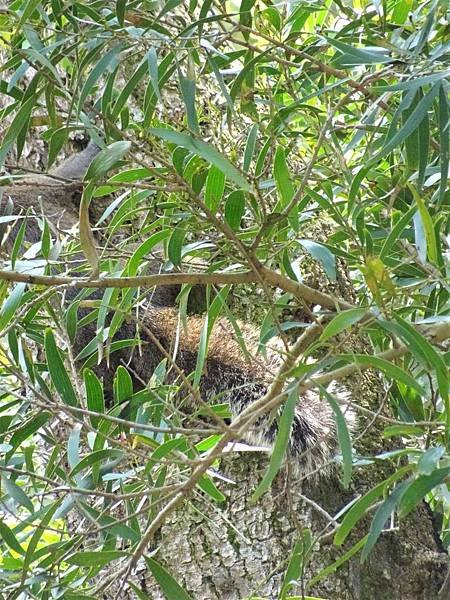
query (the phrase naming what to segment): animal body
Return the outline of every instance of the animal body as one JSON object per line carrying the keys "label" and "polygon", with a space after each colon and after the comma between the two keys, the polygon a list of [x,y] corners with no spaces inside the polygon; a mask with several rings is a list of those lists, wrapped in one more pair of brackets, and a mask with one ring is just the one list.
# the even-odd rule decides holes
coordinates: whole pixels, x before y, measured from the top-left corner
{"label": "animal body", "polygon": [[[144,387],[150,380],[157,366],[170,355],[178,367],[168,370],[167,380],[172,383],[179,380],[180,370],[188,375],[195,370],[204,320],[201,316],[188,316],[187,327],[179,326],[178,309],[174,305],[179,288],[158,287],[136,323],[125,319],[114,337],[114,341],[133,339],[139,328],[140,348],[127,347],[112,353],[94,369],[102,377],[106,394],[112,396],[114,376],[119,365],[128,366],[136,389]],[[227,401],[233,414],[238,415],[252,402],[262,397],[267,391],[271,376],[281,362],[276,351],[268,349],[266,357],[256,356],[256,332],[249,326],[241,324],[251,359],[243,355],[233,329],[227,320],[219,319],[211,334],[207,358],[199,389],[202,398],[207,401]],[[3,196],[14,204],[13,214],[28,214],[25,241],[32,244],[40,240],[42,230],[37,221],[42,213],[56,231],[65,232],[76,227],[82,189],[81,180],[90,162],[100,149],[91,144],[86,150],[76,155],[53,172],[54,177],[44,176],[27,176],[12,186],[5,188]],[[314,470],[330,460],[337,447],[335,423],[331,408],[313,392],[308,392],[299,398],[290,439],[290,453],[302,470]],[[260,417],[248,433],[248,439],[267,446],[272,446],[277,434],[277,421],[273,414]],[[91,323],[78,330],[74,345],[75,355],[87,345],[96,334],[95,325]],[[6,239],[3,250],[7,253],[11,251],[18,223]],[[87,316],[89,309],[83,308],[79,316]],[[101,298],[103,293],[99,290],[94,293],[94,298]],[[68,299],[73,299],[76,294],[72,289]],[[111,314],[106,321],[111,322]]]}

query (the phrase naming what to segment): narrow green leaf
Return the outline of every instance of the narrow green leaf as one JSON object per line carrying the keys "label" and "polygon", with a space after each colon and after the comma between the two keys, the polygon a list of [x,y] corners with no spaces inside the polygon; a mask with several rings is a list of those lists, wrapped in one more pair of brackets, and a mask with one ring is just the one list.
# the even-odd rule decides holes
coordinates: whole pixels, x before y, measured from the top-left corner
{"label": "narrow green leaf", "polygon": [[450,122],[448,100],[448,96],[449,86],[444,80],[439,87],[439,125],[440,147],[440,180],[438,200],[439,205],[443,202],[447,187],[449,175],[450,134]]}
{"label": "narrow green leaf", "polygon": [[437,265],[438,258],[437,255],[437,243],[433,220],[424,202],[414,186],[409,184],[408,186],[412,193],[415,201],[417,205],[420,217],[425,234],[427,243],[427,252],[429,260]]}
{"label": "narrow green leaf", "polygon": [[378,509],[373,518],[368,536],[361,555],[361,563],[365,562],[374,546],[393,511],[401,500],[409,484],[408,480],[395,487],[393,491]]}
{"label": "narrow green leaf", "polygon": [[82,567],[90,567],[94,566],[98,567],[102,567],[119,558],[127,556],[127,552],[115,550],[109,550],[107,551],[88,551],[78,552],[66,558],[65,561],[70,564]]}
{"label": "narrow green leaf", "polygon": [[310,530],[305,528],[302,532],[301,536],[294,545],[282,584],[279,600],[288,600],[288,594],[293,583],[301,579],[302,575],[304,572],[307,560],[306,560],[311,551],[313,544],[312,538]]}
{"label": "narrow green leaf", "polygon": [[233,182],[246,191],[250,191],[250,185],[236,168],[229,160],[222,155],[212,146],[187,134],[179,133],[168,129],[156,128],[150,128],[149,133],[166,141],[183,147],[203,158],[215,166],[220,170]]}
{"label": "narrow green leaf", "polygon": [[420,101],[407,120],[399,130],[384,145],[382,149],[375,155],[371,161],[371,165],[384,156],[385,156],[402,143],[419,126],[428,111],[439,91],[440,86],[436,83]]}
{"label": "narrow green leaf", "polygon": [[90,73],[83,86],[80,93],[78,105],[80,111],[83,110],[83,106],[85,101],[100,77],[105,75],[106,72],[114,69],[118,61],[118,54],[122,51],[123,47],[122,44],[118,44],[111,49],[104,55],[100,59]]}
{"label": "narrow green leaf", "polygon": [[220,503],[226,501],[226,496],[223,495],[217,487],[209,476],[203,476],[198,483],[198,487],[210,497],[215,501]]}
{"label": "narrow green leaf", "polygon": [[400,381],[415,390],[421,395],[426,396],[425,390],[423,388],[417,381],[402,369],[396,365],[395,365],[390,362],[379,357],[360,354],[343,354],[339,356],[355,364],[368,365],[383,372],[394,381]]}
{"label": "narrow green leaf", "polygon": [[24,123],[28,123],[32,111],[36,104],[36,96],[34,94],[24,102],[16,113],[6,133],[3,137],[2,143],[0,147],[0,166],[2,165],[7,154],[10,150],[14,142],[24,127]]}
{"label": "narrow green leaf", "polygon": [[153,576],[157,582],[165,596],[167,600],[192,600],[191,596],[185,591],[165,568],[154,559],[149,557],[145,557],[146,562]]}
{"label": "narrow green leaf", "polygon": [[340,59],[339,64],[343,66],[352,66],[368,64],[384,64],[394,62],[396,59],[389,55],[385,49],[381,48],[372,48],[369,50],[362,48],[357,48],[334,38],[326,37],[327,41],[341,52],[346,58],[344,62]]}
{"label": "narrow green leaf", "polygon": [[168,243],[167,251],[169,260],[176,266],[178,266],[181,264],[182,254],[182,250],[186,234],[186,231],[182,225],[178,225],[173,231]]}
{"label": "narrow green leaf", "polygon": [[424,475],[431,475],[439,461],[445,453],[445,446],[438,446],[436,447],[432,447],[425,451],[418,461],[417,466],[418,472]]}
{"label": "narrow green leaf", "polygon": [[51,379],[63,402],[71,406],[77,406],[78,404],[77,398],[71,382],[71,380],[66,370],[58,348],[57,347],[53,333],[51,329],[47,328],[45,332],[45,348],[47,360],[47,365]]}
{"label": "narrow green leaf", "polygon": [[8,460],[14,453],[17,448],[26,440],[32,438],[33,435],[40,430],[50,417],[50,412],[42,411],[28,420],[15,430],[9,441],[12,448],[8,453],[7,458]]}
{"label": "narrow green leaf", "polygon": [[4,521],[0,519],[0,539],[10,548],[14,551],[21,555],[25,555],[25,551],[20,544],[13,532]]}
{"label": "narrow green leaf", "polygon": [[241,220],[245,213],[245,196],[242,190],[236,190],[229,195],[225,203],[224,213],[225,219],[229,226],[235,231],[239,229],[241,225]]}
{"label": "narrow green leaf", "polygon": [[330,574],[335,572],[340,566],[344,564],[352,558],[364,545],[367,541],[368,536],[366,535],[355,544],[346,552],[334,562],[323,569],[308,582],[308,588],[314,586],[317,582],[326,577]]}
{"label": "narrow green leaf", "polygon": [[20,29],[23,24],[27,22],[33,15],[33,14],[40,3],[40,0],[28,0],[25,4],[19,23],[18,28]]}
{"label": "narrow green leaf", "polygon": [[273,480],[280,469],[285,458],[286,452],[289,442],[292,425],[295,413],[295,408],[298,401],[298,386],[294,386],[289,393],[279,422],[279,428],[274,447],[268,468],[262,480],[253,494],[252,499],[253,502],[257,501],[269,488]]}
{"label": "narrow green leaf", "polygon": [[70,471],[70,476],[73,477],[79,473],[84,470],[108,459],[121,459],[125,455],[123,451],[118,449],[104,449],[92,452],[79,461],[77,465]]}
{"label": "narrow green leaf", "polygon": [[148,67],[146,58],[144,58],[138,66],[133,74],[122,89],[117,99],[111,112],[111,115],[113,119],[117,118],[124,107],[133,91],[138,85],[141,80],[147,72]]}
{"label": "narrow green leaf", "polygon": [[129,151],[131,147],[131,142],[127,141],[119,141],[111,144],[99,152],[95,157],[89,166],[85,175],[84,180],[87,181],[91,179],[97,179],[104,175],[118,163]]}
{"label": "narrow green leaf", "polygon": [[338,313],[325,327],[320,337],[320,341],[324,341],[339,334],[341,332],[349,328],[354,324],[358,322],[367,314],[367,310],[364,308],[357,308],[355,309],[351,309]]}
{"label": "narrow green leaf", "polygon": [[17,310],[20,305],[22,298],[26,288],[26,283],[17,283],[13,288],[11,292],[4,302],[1,308],[0,313],[0,331],[3,331],[9,323],[15,314]]}
{"label": "narrow green leaf", "polygon": [[[192,133],[199,134],[199,127],[195,105],[196,85],[194,77],[194,70],[192,67],[188,69],[192,76],[193,77],[186,76],[178,69],[178,76],[183,99],[186,109],[187,124]],[[190,65],[192,62],[191,57],[187,57]]]}
{"label": "narrow green leaf", "polygon": [[[100,413],[105,413],[105,403],[102,384],[94,372],[89,369],[84,369],[83,373],[86,392],[86,401],[88,410]],[[90,420],[93,427],[97,428],[100,421],[100,417],[91,416]]]}
{"label": "narrow green leaf", "polygon": [[26,494],[22,487],[21,487],[11,479],[5,476],[2,476],[1,479],[5,491],[7,495],[15,501],[18,505],[22,506],[27,509],[30,513],[34,513],[34,508],[32,503]]}
{"label": "narrow green leaf", "polygon": [[225,189],[225,175],[221,170],[214,165],[211,165],[207,176],[204,197],[206,206],[210,209],[212,213],[216,214]]}
{"label": "narrow green leaf", "polygon": [[431,367],[436,373],[440,394],[446,403],[450,392],[450,386],[447,367],[443,359],[426,338],[422,335],[410,324],[398,315],[395,315],[395,318],[400,327],[398,334],[403,338],[419,361],[426,366]]}
{"label": "narrow green leaf", "polygon": [[407,225],[410,225],[412,219],[417,210],[415,206],[413,206],[400,218],[392,228],[382,247],[380,251],[379,257],[384,263],[389,256],[391,250],[394,245],[400,238],[403,232]]}
{"label": "narrow green leaf", "polygon": [[22,586],[26,580],[28,571],[34,559],[36,549],[41,538],[45,533],[47,526],[51,521],[62,500],[62,498],[55,501],[47,507],[45,507],[45,513],[39,524],[35,528],[35,530],[31,538],[28,543],[26,554],[22,567],[22,576],[21,580]]}
{"label": "narrow green leaf", "polygon": [[357,522],[364,517],[368,510],[383,493],[387,483],[383,481],[365,494],[356,502],[352,506],[345,515],[334,537],[334,544],[338,546],[342,545],[347,537],[350,533]]}
{"label": "narrow green leaf", "polygon": [[291,180],[290,175],[286,161],[285,152],[283,146],[278,146],[275,153],[274,162],[273,173],[282,208],[285,208],[293,198],[295,191]]}
{"label": "narrow green leaf", "polygon": [[424,500],[426,495],[434,488],[440,484],[450,476],[450,467],[443,468],[434,470],[431,474],[420,476],[411,483],[408,486],[402,495],[399,504],[399,513],[401,517],[404,517],[410,513],[420,502]]}
{"label": "narrow green leaf", "polygon": [[62,127],[54,131],[50,139],[49,145],[48,158],[48,169],[52,166],[59,152],[63,146],[67,139],[69,131],[67,127]]}
{"label": "narrow green leaf", "polygon": [[254,124],[251,128],[247,138],[244,154],[243,163],[243,168],[244,174],[248,172],[254,155],[259,128],[257,124]]}
{"label": "narrow green leaf", "polygon": [[69,436],[67,444],[67,461],[69,465],[72,469],[77,465],[80,460],[80,441],[81,427],[77,424],[72,430]]}
{"label": "narrow green leaf", "polygon": [[298,239],[297,241],[317,260],[321,263],[327,275],[332,281],[336,281],[336,259],[332,252],[325,246],[319,243],[306,239]]}
{"label": "narrow green leaf", "polygon": [[113,385],[113,392],[115,403],[119,404],[131,398],[133,394],[133,382],[131,376],[128,371],[124,366],[120,365],[117,368],[114,378]]}
{"label": "narrow green leaf", "polygon": [[353,455],[351,439],[345,418],[339,405],[334,396],[321,386],[319,386],[321,393],[325,396],[333,411],[335,416],[338,439],[342,455],[343,465],[343,484],[344,488],[348,488],[351,479]]}
{"label": "narrow green leaf", "polygon": [[147,54],[148,72],[149,70],[150,81],[157,99],[160,101],[162,100],[159,87],[158,68],[158,59],[156,49],[153,47],[151,47]]}

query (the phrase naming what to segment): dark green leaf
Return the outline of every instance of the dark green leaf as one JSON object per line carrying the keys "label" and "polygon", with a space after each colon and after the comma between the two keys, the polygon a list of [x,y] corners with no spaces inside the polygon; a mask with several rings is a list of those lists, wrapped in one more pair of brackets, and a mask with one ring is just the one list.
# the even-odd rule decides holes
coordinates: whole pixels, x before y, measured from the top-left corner
{"label": "dark green leaf", "polygon": [[165,596],[167,600],[192,600],[191,596],[186,592],[170,574],[167,570],[154,559],[149,557],[145,557],[146,562],[153,576],[157,582]]}
{"label": "dark green leaf", "polygon": [[236,168],[222,155],[212,146],[187,134],[179,133],[168,129],[154,128],[150,128],[149,133],[155,136],[163,139],[169,142],[185,148],[191,152],[203,158],[215,166],[224,173],[224,175],[244,190],[249,191],[250,185]]}
{"label": "dark green leaf", "polygon": [[51,379],[63,402],[71,406],[77,406],[78,403],[76,395],[71,383],[71,379],[69,376],[56,344],[52,330],[48,328],[45,332],[45,347],[47,359],[47,364]]}

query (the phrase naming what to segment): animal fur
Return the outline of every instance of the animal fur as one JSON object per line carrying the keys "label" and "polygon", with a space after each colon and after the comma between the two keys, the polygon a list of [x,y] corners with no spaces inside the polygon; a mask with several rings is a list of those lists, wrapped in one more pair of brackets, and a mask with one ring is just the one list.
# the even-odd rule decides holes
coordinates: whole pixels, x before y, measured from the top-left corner
{"label": "animal fur", "polygon": [[[190,316],[186,330],[178,327],[178,311],[173,307],[178,290],[160,286],[156,292],[142,319],[139,333],[141,348],[126,348],[113,353],[95,369],[103,379],[105,392],[111,399],[114,374],[120,364],[129,365],[136,389],[148,383],[156,367],[166,355],[160,348],[171,354],[176,347],[175,361],[187,375],[195,370],[200,337],[204,322],[202,317]],[[266,394],[270,380],[269,370],[274,372],[280,361],[278,353],[269,350],[265,359],[256,356],[257,332],[247,325],[241,327],[253,360],[244,358],[229,322],[222,319],[217,322],[210,339],[208,356],[200,384],[200,394],[207,402],[219,397],[221,402],[227,401],[234,415],[238,415],[252,402]],[[65,183],[48,176],[25,177],[13,186],[4,189],[4,197],[12,199],[15,209],[14,214],[33,211],[37,215],[28,219],[25,240],[30,243],[38,242],[42,234],[37,220],[41,214],[60,232],[73,228],[78,223],[78,210],[82,189],[79,182],[98,148],[91,146],[54,171],[54,175],[71,181]],[[337,448],[335,422],[331,408],[313,392],[308,392],[299,398],[290,439],[290,453],[302,471],[314,470],[330,460]],[[259,418],[247,435],[250,441],[272,447],[277,433],[277,420],[271,415]],[[91,323],[78,331],[74,346],[75,356],[95,335],[95,326]],[[136,323],[124,321],[114,339],[134,339],[136,332]],[[18,224],[5,242],[4,249],[10,251]],[[169,369],[168,381],[173,383],[178,375]],[[101,290],[93,293],[94,298],[102,298]],[[89,309],[82,309],[81,316],[86,315]],[[68,298],[73,299],[75,293],[71,291]]]}

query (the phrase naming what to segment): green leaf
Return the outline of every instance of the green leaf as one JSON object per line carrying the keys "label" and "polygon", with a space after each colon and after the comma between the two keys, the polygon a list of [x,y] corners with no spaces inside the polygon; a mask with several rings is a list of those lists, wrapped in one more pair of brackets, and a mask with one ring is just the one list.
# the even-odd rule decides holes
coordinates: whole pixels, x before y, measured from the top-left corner
{"label": "green leaf", "polygon": [[81,427],[77,424],[72,430],[69,436],[67,446],[67,461],[71,469],[73,468],[78,464],[80,460],[80,441]]}
{"label": "green leaf", "polygon": [[168,129],[156,128],[150,128],[149,133],[166,141],[183,147],[206,160],[223,172],[226,177],[227,177],[237,185],[246,191],[250,191],[250,185],[236,168],[229,160],[222,155],[212,146],[187,134],[179,133]]}
{"label": "green leaf", "polygon": [[21,487],[11,479],[5,476],[2,476],[1,479],[5,491],[7,495],[15,501],[18,505],[22,506],[27,509],[30,513],[34,513],[34,508],[32,503],[26,494],[22,487]]}
{"label": "green leaf", "polygon": [[82,471],[94,465],[107,459],[121,459],[125,454],[122,450],[116,449],[104,449],[92,452],[79,461],[77,465],[70,471],[70,476],[73,477]]}
{"label": "green leaf", "polygon": [[426,451],[422,455],[419,460],[417,466],[419,472],[424,475],[431,475],[436,468],[437,463],[442,457],[445,453],[445,446],[438,446],[430,448]]}
{"label": "green leaf", "polygon": [[242,190],[236,190],[229,195],[225,203],[224,213],[225,219],[229,226],[235,231],[239,230],[241,223],[242,218],[245,213],[245,196]]}
{"label": "green leaf", "polygon": [[148,68],[151,84],[153,87],[154,92],[158,100],[162,102],[159,86],[158,69],[158,65],[157,54],[156,49],[153,47],[148,50],[147,57]]}
{"label": "green leaf", "polygon": [[216,214],[225,189],[225,176],[223,172],[214,165],[211,165],[207,176],[204,197],[206,205],[213,214]]}
{"label": "green leaf", "polygon": [[40,3],[40,0],[29,0],[25,3],[18,26],[19,30],[33,15],[33,14]]}
{"label": "green leaf", "polygon": [[280,146],[278,146],[275,153],[274,162],[273,173],[282,209],[287,206],[294,196],[295,191],[290,176],[286,160],[284,148]]}
{"label": "green leaf", "polygon": [[14,551],[21,555],[25,555],[25,551],[20,544],[13,532],[4,521],[0,519],[0,539],[10,548]]}
{"label": "green leaf", "polygon": [[167,600],[192,600],[191,596],[184,590],[165,568],[154,559],[149,557],[145,557],[145,560],[152,574],[165,596]]}
{"label": "green leaf", "polygon": [[31,418],[15,430],[10,439],[9,442],[12,448],[8,453],[8,460],[14,453],[21,443],[30,438],[43,427],[43,425],[50,419],[50,412],[42,411]]}
{"label": "green leaf", "polygon": [[58,348],[57,348],[54,336],[51,329],[47,328],[45,332],[45,348],[47,360],[47,366],[51,379],[63,402],[71,406],[77,406],[78,404],[77,398],[75,392],[71,383],[71,379],[66,370]]}
{"label": "green leaf", "polygon": [[439,205],[443,202],[447,187],[449,174],[450,136],[450,123],[448,99],[449,86],[444,80],[439,87],[439,119],[440,153],[440,180],[438,200]]}
{"label": "green leaf", "polygon": [[384,144],[382,149],[372,158],[371,163],[372,165],[378,160],[389,153],[398,146],[416,130],[426,115],[428,111],[439,91],[440,86],[436,83],[420,101],[407,120],[399,130]]}
{"label": "green leaf", "polygon": [[334,562],[323,569],[319,573],[309,580],[308,587],[314,586],[317,582],[326,577],[330,574],[335,572],[340,566],[344,564],[352,558],[363,546],[367,541],[368,536],[364,536],[346,552]]}
{"label": "green leaf", "polygon": [[253,494],[252,499],[253,502],[257,501],[269,488],[273,480],[280,469],[285,458],[286,452],[289,442],[296,405],[298,401],[298,386],[294,386],[289,393],[280,419],[278,432],[268,468],[262,480]]}
{"label": "green leaf", "polygon": [[[397,322],[397,327],[394,327],[394,331],[405,341],[416,358],[426,367],[431,367],[436,373],[440,394],[446,403],[450,390],[450,386],[447,367],[443,359],[426,338],[417,331],[413,326],[398,315],[394,315]],[[394,324],[390,323],[390,330]]]}
{"label": "green leaf", "polygon": [[216,486],[210,477],[205,475],[199,480],[198,485],[199,488],[215,501],[220,503],[225,501],[226,497]]}
{"label": "green leaf", "polygon": [[133,394],[133,382],[130,374],[124,366],[120,365],[117,368],[114,378],[113,385],[113,392],[115,403],[119,404],[131,398]]}
{"label": "green leaf", "polygon": [[35,528],[35,530],[28,544],[25,557],[22,568],[22,573],[21,584],[23,585],[26,580],[29,568],[34,559],[36,549],[41,538],[45,533],[47,526],[51,521],[62,500],[62,498],[55,501],[47,507],[45,507],[45,513],[39,524]]}
{"label": "green leaf", "polygon": [[338,356],[356,365],[368,365],[383,372],[394,381],[400,381],[415,390],[420,394],[424,396],[426,395],[425,391],[421,385],[412,377],[399,367],[388,361],[379,357],[360,354],[343,354]]}
{"label": "green leaf", "polygon": [[194,74],[195,73],[192,62],[190,54],[188,57],[188,71],[192,77],[184,76],[180,69],[178,71],[178,75],[183,99],[186,109],[187,124],[192,133],[199,134],[199,128],[195,104],[196,86]]}
{"label": "green leaf", "polygon": [[337,62],[341,66],[352,66],[370,64],[385,64],[394,62],[396,59],[388,55],[386,50],[382,49],[374,48],[370,50],[354,47],[334,38],[326,37],[327,41],[341,52],[342,55]]}
{"label": "green leaf", "polygon": [[147,72],[147,60],[145,57],[138,66],[133,74],[122,89],[117,99],[111,112],[112,119],[116,119],[126,104],[133,91],[138,85],[141,80]]}
{"label": "green leaf", "polygon": [[324,341],[339,334],[361,320],[367,313],[367,309],[363,308],[356,308],[343,311],[337,314],[325,327],[320,337],[320,341]]}
{"label": "green leaf", "polygon": [[321,263],[327,275],[332,281],[336,281],[336,259],[332,252],[325,246],[311,240],[305,239],[298,239],[297,241],[317,260]]}
{"label": "green leaf", "polygon": [[338,546],[342,545],[358,521],[365,516],[368,510],[383,493],[387,483],[383,481],[365,494],[355,502],[345,515],[338,529],[335,534],[334,540],[334,544]]}
{"label": "green leaf", "polygon": [[186,231],[183,226],[179,225],[173,230],[168,243],[167,251],[169,260],[176,266],[178,266],[181,264],[182,256],[182,250],[186,234]]}
{"label": "green leaf", "polygon": [[97,179],[104,175],[116,165],[129,151],[131,147],[131,142],[127,141],[119,141],[111,144],[99,152],[95,157],[89,166],[85,175],[84,180],[87,181],[91,179]]}
{"label": "green leaf", "polygon": [[412,193],[417,205],[423,229],[425,233],[428,258],[432,262],[436,264],[438,262],[437,247],[437,242],[432,218],[420,195],[412,185],[408,185],[408,186]]}
{"label": "green leaf", "polygon": [[388,497],[380,506],[374,516],[367,539],[361,557],[361,563],[365,562],[374,546],[392,513],[400,501],[410,482],[406,481],[395,487],[391,494]]}
{"label": "green leaf", "polygon": [[6,299],[3,304],[0,311],[0,331],[3,331],[9,323],[15,314],[17,310],[20,305],[22,298],[26,288],[26,283],[19,283],[14,286],[12,291]]}
{"label": "green leaf", "polygon": [[285,575],[283,580],[279,597],[280,600],[288,600],[289,596],[287,596],[293,583],[301,579],[303,573],[307,562],[307,558],[310,554],[314,544],[312,538],[310,530],[305,528],[302,532],[301,536],[297,541],[294,546]]}
{"label": "green leaf", "polygon": [[[105,413],[105,403],[102,384],[94,372],[89,369],[84,369],[83,373],[86,392],[86,401],[88,410],[100,413]],[[100,417],[91,416],[90,421],[95,430],[98,426],[100,421]]]}
{"label": "green leaf", "polygon": [[110,550],[106,551],[88,551],[78,552],[66,558],[65,561],[70,564],[82,567],[103,567],[113,561],[128,555],[127,552],[115,550]]}
{"label": "green leaf", "polygon": [[401,517],[404,517],[410,513],[425,497],[431,490],[440,484],[450,476],[450,467],[444,467],[446,468],[436,469],[431,474],[420,476],[411,483],[408,486],[402,495],[399,504],[399,513]]}
{"label": "green leaf", "polygon": [[389,256],[391,250],[394,245],[401,237],[401,235],[406,227],[410,224],[413,217],[417,210],[415,206],[412,206],[395,224],[392,228],[382,247],[380,251],[379,257],[384,263]]}
{"label": "green leaf", "polygon": [[353,456],[351,439],[345,418],[339,405],[334,396],[321,386],[319,386],[321,393],[325,396],[333,411],[335,416],[338,438],[343,460],[343,484],[344,488],[348,488],[351,479],[352,469],[352,464]]}
{"label": "green leaf", "polygon": [[100,59],[93,69],[92,69],[83,86],[80,93],[78,104],[80,112],[82,110],[85,101],[100,77],[104,76],[107,71],[112,71],[116,66],[118,62],[118,54],[122,51],[123,47],[122,44],[118,44],[111,49],[104,55]]}
{"label": "green leaf", "polygon": [[[24,125],[27,129],[31,113],[37,102],[36,96],[33,95],[25,101],[24,101],[20,108],[16,113],[5,135],[4,134],[2,143],[0,147],[0,165],[1,167],[7,154],[10,150],[14,142],[23,130]],[[18,157],[20,157],[20,152],[18,152]]]}
{"label": "green leaf", "polygon": [[243,170],[245,174],[249,171],[252,159],[255,151],[257,136],[258,136],[259,128],[257,124],[254,124],[251,128],[247,138],[244,154],[243,163]]}

